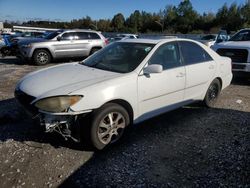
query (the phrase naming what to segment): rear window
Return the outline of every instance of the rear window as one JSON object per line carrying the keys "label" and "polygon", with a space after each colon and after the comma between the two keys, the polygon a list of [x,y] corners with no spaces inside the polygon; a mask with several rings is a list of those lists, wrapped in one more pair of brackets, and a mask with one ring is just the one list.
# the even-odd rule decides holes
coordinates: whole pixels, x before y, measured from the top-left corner
{"label": "rear window", "polygon": [[85,32],[77,32],[76,34],[76,38],[77,40],[81,40],[88,39],[88,34]]}
{"label": "rear window", "polygon": [[77,40],[92,39],[100,39],[100,36],[98,34],[90,32],[77,32],[76,35],[75,39]]}
{"label": "rear window", "polygon": [[89,38],[92,39],[100,39],[100,36],[98,34],[94,33],[89,33]]}

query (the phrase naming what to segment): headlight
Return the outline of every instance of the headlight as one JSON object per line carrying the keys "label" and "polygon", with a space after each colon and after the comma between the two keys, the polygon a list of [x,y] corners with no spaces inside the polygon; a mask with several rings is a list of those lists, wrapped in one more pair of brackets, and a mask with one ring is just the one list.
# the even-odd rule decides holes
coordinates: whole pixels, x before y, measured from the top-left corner
{"label": "headlight", "polygon": [[70,106],[71,106],[78,102],[83,96],[55,96],[57,97],[53,97],[45,98],[40,100],[35,103],[35,107],[36,107],[41,110],[49,112],[55,112],[53,113],[60,112],[66,112]]}
{"label": "headlight", "polygon": [[21,46],[24,48],[31,48],[32,46],[32,44],[26,44]]}

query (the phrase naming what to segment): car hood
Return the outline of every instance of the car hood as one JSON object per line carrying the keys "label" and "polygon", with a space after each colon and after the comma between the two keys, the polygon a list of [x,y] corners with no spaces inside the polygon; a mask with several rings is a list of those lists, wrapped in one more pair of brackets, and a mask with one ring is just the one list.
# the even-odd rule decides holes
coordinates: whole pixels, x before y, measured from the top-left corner
{"label": "car hood", "polygon": [[47,39],[41,38],[31,38],[27,39],[26,37],[26,39],[24,38],[22,39],[17,43],[20,45],[25,45],[33,43],[42,42],[49,41]]}
{"label": "car hood", "polygon": [[233,48],[231,47],[240,48],[250,48],[250,41],[226,41],[228,42],[224,42],[217,44],[216,43],[216,48]]}
{"label": "car hood", "polygon": [[57,66],[52,67],[35,72],[31,73],[26,76],[18,83],[17,88],[28,94],[37,98],[41,98],[59,95],[65,95],[69,94],[74,91],[81,89],[94,84],[105,81],[112,78],[118,77],[123,74],[121,74],[88,67],[78,63],[72,63],[68,64],[64,64]]}

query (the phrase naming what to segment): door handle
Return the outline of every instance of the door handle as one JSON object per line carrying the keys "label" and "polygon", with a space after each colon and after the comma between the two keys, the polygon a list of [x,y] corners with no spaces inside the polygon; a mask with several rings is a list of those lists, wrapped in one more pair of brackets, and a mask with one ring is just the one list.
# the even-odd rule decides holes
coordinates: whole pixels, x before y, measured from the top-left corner
{"label": "door handle", "polygon": [[184,77],[186,75],[183,73],[178,73],[180,74],[176,75],[177,78]]}

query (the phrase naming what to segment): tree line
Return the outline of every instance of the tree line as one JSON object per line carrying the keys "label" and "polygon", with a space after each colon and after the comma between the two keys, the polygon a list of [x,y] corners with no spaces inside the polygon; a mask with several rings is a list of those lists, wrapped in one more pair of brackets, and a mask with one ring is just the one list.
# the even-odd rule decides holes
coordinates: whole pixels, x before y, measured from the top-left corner
{"label": "tree line", "polygon": [[202,33],[215,33],[221,29],[225,29],[229,31],[236,31],[242,28],[250,27],[250,6],[248,3],[241,5],[234,3],[230,5],[225,4],[215,13],[211,12],[200,14],[194,9],[190,0],[181,1],[178,6],[168,5],[163,9],[156,13],[148,13],[150,12],[136,10],[126,19],[122,13],[117,14],[111,19],[106,19],[92,20],[91,17],[87,16],[80,19],[74,19],[68,22],[44,21],[29,21],[19,24],[15,22],[4,21],[4,27],[10,27],[13,25],[18,25],[38,27],[55,28],[69,29],[73,28],[98,30],[104,32],[117,32],[140,33],[171,33],[173,34],[184,33],[182,34],[191,33],[197,34]]}

